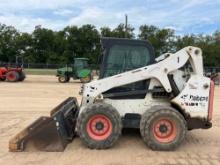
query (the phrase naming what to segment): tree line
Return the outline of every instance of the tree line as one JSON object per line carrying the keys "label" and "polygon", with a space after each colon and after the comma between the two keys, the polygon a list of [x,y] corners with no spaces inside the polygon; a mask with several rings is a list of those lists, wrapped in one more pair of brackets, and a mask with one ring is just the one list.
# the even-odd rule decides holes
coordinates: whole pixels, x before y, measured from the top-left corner
{"label": "tree line", "polygon": [[157,56],[163,53],[170,52],[174,52],[186,46],[198,46],[203,50],[204,62],[205,66],[220,67],[220,30],[218,30],[212,34],[200,34],[196,35],[192,34],[188,35],[176,35],[174,30],[161,28],[151,25],[140,25],[138,35],[135,35],[134,30],[135,30],[130,24],[125,31],[125,24],[119,24],[116,28],[112,29],[108,27],[104,27],[97,29],[94,25],[72,26],[68,26],[59,31],[54,31],[50,29],[42,28],[37,28],[31,33],[23,33],[11,26],[7,26],[3,24],[0,24],[0,61],[5,62],[15,62],[17,56],[22,56],[25,63],[41,63],[64,64],[70,64],[73,62],[73,58],[78,57],[85,57],[90,59],[90,63],[96,64],[101,49],[100,38],[104,37],[133,38],[150,41],[154,48]]}

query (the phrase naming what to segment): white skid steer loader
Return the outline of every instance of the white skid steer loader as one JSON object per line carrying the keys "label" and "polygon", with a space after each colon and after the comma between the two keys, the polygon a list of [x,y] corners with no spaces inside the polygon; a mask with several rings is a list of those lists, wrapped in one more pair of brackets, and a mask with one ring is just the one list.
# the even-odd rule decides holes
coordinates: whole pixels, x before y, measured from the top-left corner
{"label": "white skid steer loader", "polygon": [[51,117],[41,117],[10,140],[9,147],[9,151],[23,151],[31,146],[44,151],[63,151],[68,143],[72,141],[75,135],[78,135],[89,148],[96,149],[105,149],[113,146],[120,136],[123,128],[134,128],[139,129],[144,142],[149,147],[154,150],[172,150],[179,146],[184,139],[188,130],[201,128],[206,129],[212,126],[211,122],[213,109],[214,83],[208,78],[203,75],[203,70],[202,49],[190,46],[182,49],[173,54],[169,53],[164,54],[155,59],[153,47],[146,41],[124,39],[108,38],[102,38],[103,51],[101,58],[100,78],[82,86],[82,101],[79,107],[76,98],[70,97],[51,111]]}

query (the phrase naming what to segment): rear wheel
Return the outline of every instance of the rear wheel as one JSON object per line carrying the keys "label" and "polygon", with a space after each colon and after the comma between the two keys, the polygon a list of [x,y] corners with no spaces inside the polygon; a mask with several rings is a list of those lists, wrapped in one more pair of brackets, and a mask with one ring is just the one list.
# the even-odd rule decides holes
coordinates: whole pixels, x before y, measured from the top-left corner
{"label": "rear wheel", "polygon": [[80,115],[77,122],[77,130],[80,137],[89,148],[96,149],[105,149],[110,147],[113,146],[118,139],[121,133],[122,126],[121,119],[119,114],[115,108],[108,104],[102,103],[95,103],[89,107],[84,110],[83,111]]}
{"label": "rear wheel", "polygon": [[19,80],[19,76],[18,72],[14,71],[10,71],[6,74],[6,78],[8,82],[15,82]]}
{"label": "rear wheel", "polygon": [[182,115],[177,111],[174,109],[170,107],[159,106],[155,106],[145,112],[142,116],[140,126],[140,130],[143,140],[146,144],[149,147],[154,150],[173,150],[180,145],[183,140],[184,140],[187,130],[186,122]]}
{"label": "rear wheel", "polygon": [[81,83],[87,83],[91,81],[92,80],[92,76],[90,75],[88,75],[88,76],[80,78]]}
{"label": "rear wheel", "polygon": [[69,82],[70,78],[67,76],[60,76],[59,75],[58,80],[60,83],[64,83]]}
{"label": "rear wheel", "polygon": [[22,71],[19,75],[19,81],[24,81],[24,80],[26,77],[24,72]]}

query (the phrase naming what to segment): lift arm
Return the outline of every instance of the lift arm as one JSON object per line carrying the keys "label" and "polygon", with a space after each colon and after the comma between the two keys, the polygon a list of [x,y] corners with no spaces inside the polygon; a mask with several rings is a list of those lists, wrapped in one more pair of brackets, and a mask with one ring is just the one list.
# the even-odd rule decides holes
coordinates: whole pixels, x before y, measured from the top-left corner
{"label": "lift arm", "polygon": [[156,78],[162,85],[164,88],[168,93],[172,92],[172,89],[169,81],[168,76],[169,73],[178,69],[184,66],[188,60],[190,61],[194,74],[203,75],[203,69],[202,50],[199,48],[190,46],[184,48],[177,52],[173,54],[165,53],[167,54],[161,55],[158,59],[162,60],[154,64],[126,72],[106,78],[98,80],[96,80],[84,85],[83,94],[83,98],[82,105],[93,103],[95,98],[102,93],[109,90],[110,89],[132,83],[152,78]]}

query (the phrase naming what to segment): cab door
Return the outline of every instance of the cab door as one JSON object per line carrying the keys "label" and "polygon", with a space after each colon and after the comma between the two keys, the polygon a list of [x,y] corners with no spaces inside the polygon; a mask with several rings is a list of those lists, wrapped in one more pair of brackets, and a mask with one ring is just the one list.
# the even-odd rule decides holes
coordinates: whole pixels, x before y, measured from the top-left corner
{"label": "cab door", "polygon": [[[152,47],[147,41],[131,40],[118,39],[118,40],[109,41],[106,43],[104,43],[104,55],[101,69],[101,73],[100,78],[103,78],[115,75],[124,72],[135,69],[152,64],[154,61],[154,52]],[[104,93],[105,96],[108,97],[115,98],[113,97],[128,98],[141,98],[145,96],[148,89],[149,84],[149,80],[144,80],[146,81],[142,81],[126,85],[120,87],[114,88]]]}

